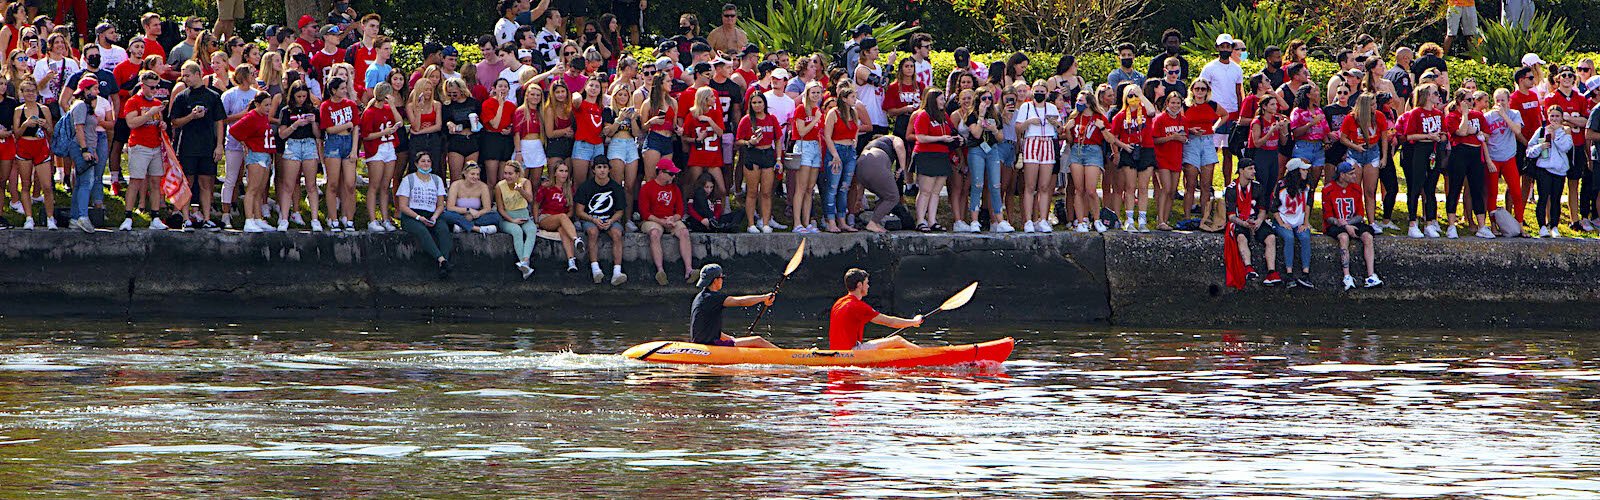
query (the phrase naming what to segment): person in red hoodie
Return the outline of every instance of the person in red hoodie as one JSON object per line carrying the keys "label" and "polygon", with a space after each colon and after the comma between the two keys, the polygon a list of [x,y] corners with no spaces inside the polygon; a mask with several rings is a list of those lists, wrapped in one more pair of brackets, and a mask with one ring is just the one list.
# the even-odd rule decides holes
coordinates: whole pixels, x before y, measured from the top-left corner
{"label": "person in red hoodie", "polygon": [[1362,188],[1357,182],[1356,160],[1347,160],[1338,165],[1336,182],[1325,186],[1322,191],[1322,213],[1324,221],[1324,234],[1336,239],[1340,247],[1340,256],[1343,273],[1343,286],[1345,291],[1356,287],[1350,272],[1349,246],[1352,238],[1359,238],[1363,245],[1367,276],[1364,283],[1365,289],[1381,286],[1383,282],[1375,272],[1374,228],[1368,222]]}
{"label": "person in red hoodie", "polygon": [[681,190],[674,181],[679,171],[670,158],[662,158],[658,164],[655,179],[641,186],[637,202],[638,209],[644,220],[640,229],[649,236],[650,250],[656,269],[655,277],[659,285],[665,286],[669,281],[663,267],[664,258],[661,243],[661,236],[668,231],[677,239],[685,270],[684,277],[689,283],[694,283],[692,260],[693,252],[689,238],[689,230],[685,223],[684,198]]}

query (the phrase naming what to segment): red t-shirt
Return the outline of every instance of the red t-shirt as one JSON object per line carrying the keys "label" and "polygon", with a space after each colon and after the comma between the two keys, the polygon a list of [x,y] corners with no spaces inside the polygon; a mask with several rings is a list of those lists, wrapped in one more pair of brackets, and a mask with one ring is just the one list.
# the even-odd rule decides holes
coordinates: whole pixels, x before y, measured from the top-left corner
{"label": "red t-shirt", "polygon": [[[327,68],[336,63],[343,62],[345,58],[345,49],[339,48],[333,54],[329,54],[324,51],[313,52],[310,58],[310,60],[314,73],[311,77],[321,80]],[[353,73],[351,80],[355,81],[346,83],[356,85],[364,85],[364,73]]]}
{"label": "red t-shirt", "polygon": [[[326,100],[319,104],[320,116],[320,122],[324,130],[349,123],[355,119],[356,105],[354,101],[346,99],[339,100]],[[343,134],[351,134],[354,130],[348,130]]]}
{"label": "red t-shirt", "polygon": [[[158,120],[150,120],[141,126],[131,128],[128,141],[128,145],[156,148],[161,146],[161,137],[160,130],[157,124]],[[165,105],[160,101],[155,99],[146,99],[141,95],[135,94],[123,103],[122,115],[125,121],[129,114],[141,114],[151,108],[157,108]]]}
{"label": "red t-shirt", "polygon": [[1085,145],[1100,145],[1104,143],[1103,131],[1108,127],[1104,115],[1095,115],[1081,114],[1073,119],[1071,127],[1072,138],[1075,143]]}
{"label": "red t-shirt", "polygon": [[864,327],[880,313],[860,299],[849,293],[835,302],[831,309],[829,319],[829,350],[850,350],[864,340]]}
{"label": "red t-shirt", "polygon": [[[692,87],[679,94],[677,104],[678,116],[674,118],[686,129],[690,128],[693,124],[689,122],[693,119],[690,109],[695,105],[695,95],[698,89]],[[705,113],[719,124],[724,123],[723,109],[719,99],[713,99],[711,109]]]}
{"label": "red t-shirt", "polygon": [[1221,118],[1224,112],[1220,112],[1215,103],[1208,102],[1200,105],[1191,106],[1182,113],[1185,129],[1200,129],[1202,134],[1212,134],[1217,120]]}
{"label": "red t-shirt", "polygon": [[363,149],[366,157],[372,157],[376,154],[381,144],[386,143],[397,145],[398,139],[395,134],[388,134],[372,140],[365,140],[366,135],[394,125],[394,117],[392,108],[387,103],[379,106],[367,108],[363,113],[359,125],[363,132]]}
{"label": "red t-shirt", "polygon": [[585,100],[578,103],[574,110],[573,114],[576,125],[574,138],[578,141],[593,144],[602,143],[603,109],[596,103]]}
{"label": "red t-shirt", "polygon": [[354,84],[354,90],[358,93],[366,91],[365,76],[370,65],[376,57],[376,49],[367,47],[363,44],[359,43],[348,49],[353,52],[353,65],[354,75],[358,75]]}
{"label": "red t-shirt", "polygon": [[1129,122],[1126,109],[1113,116],[1110,130],[1117,139],[1123,143],[1149,147],[1154,147],[1151,131],[1152,127],[1148,119],[1143,122]]}
{"label": "red t-shirt", "polygon": [[644,217],[666,218],[683,214],[683,197],[680,189],[676,184],[670,183],[665,186],[653,180],[645,182],[641,185],[637,203],[638,212]]}
{"label": "red t-shirt", "polygon": [[147,36],[144,38],[145,42],[145,57],[152,55],[159,55],[163,61],[167,59],[167,52],[157,40],[156,37],[151,36]]}
{"label": "red t-shirt", "polygon": [[117,64],[113,70],[113,75],[119,88],[119,94],[125,102],[131,95],[131,89],[125,88],[121,88],[123,84],[135,78],[140,70],[140,64],[136,61],[130,59]]}
{"label": "red t-shirt", "polygon": [[1244,97],[1241,101],[1239,116],[1254,119],[1257,113],[1257,109],[1260,99],[1260,95],[1252,94]]}
{"label": "red t-shirt", "polygon": [[306,54],[311,54],[320,51],[324,45],[321,39],[308,40],[297,36],[294,41],[303,48]]}
{"label": "red t-shirt", "polygon": [[228,128],[228,133],[243,144],[249,152],[264,153],[275,153],[277,149],[277,134],[267,116],[258,112],[251,111]]}
{"label": "red t-shirt", "polygon": [[1258,118],[1252,122],[1251,127],[1254,128],[1258,127],[1261,131],[1261,139],[1259,142],[1255,140],[1253,131],[1248,139],[1251,146],[1259,149],[1277,151],[1279,147],[1283,130],[1273,128],[1280,121],[1288,119],[1280,115],[1279,116]]}
{"label": "red t-shirt", "polygon": [[1531,90],[1525,91],[1515,91],[1511,93],[1508,103],[1508,108],[1520,114],[1523,122],[1522,127],[1529,130],[1542,126],[1544,122],[1545,113],[1537,94]]}
{"label": "red t-shirt", "polygon": [[512,124],[514,135],[520,139],[529,136],[537,135],[542,133],[542,129],[541,118],[538,112],[527,108],[518,108],[513,116]]}
{"label": "red t-shirt", "polygon": [[1348,138],[1355,143],[1369,146],[1378,144],[1381,140],[1383,132],[1389,129],[1388,119],[1383,113],[1375,112],[1373,122],[1374,128],[1369,131],[1363,131],[1359,128],[1357,116],[1353,113],[1346,115],[1340,127],[1340,132],[1343,137]]}
{"label": "red t-shirt", "polygon": [[[1177,140],[1170,140],[1162,143],[1155,144],[1155,157],[1158,168],[1170,171],[1181,171],[1182,165],[1184,143]],[[1152,135],[1152,143],[1154,138],[1186,133],[1184,115],[1173,116],[1165,112],[1161,112],[1151,121]]]}
{"label": "red t-shirt", "polygon": [[1472,122],[1480,134],[1485,128],[1485,119],[1481,112],[1470,110],[1465,117],[1457,112],[1452,112],[1447,115],[1443,129],[1450,134],[1450,144],[1455,145],[1463,145],[1480,147],[1484,144],[1477,133],[1464,136],[1460,136],[1455,133],[1465,120]]}
{"label": "red t-shirt", "polygon": [[794,115],[791,120],[790,129],[794,131],[793,134],[795,139],[801,141],[819,141],[822,127],[822,119],[818,119],[816,125],[811,128],[807,133],[803,134],[799,133],[799,124],[809,118],[812,112],[804,106],[800,106],[796,110]]}
{"label": "red t-shirt", "polygon": [[[1547,109],[1551,106],[1560,106],[1563,112],[1569,116],[1576,115],[1580,117],[1586,116],[1590,106],[1589,99],[1574,91],[1569,95],[1563,95],[1560,90],[1556,90],[1544,101],[1543,106]],[[1584,143],[1584,126],[1573,127],[1572,139],[1577,146]]]}
{"label": "red t-shirt", "polygon": [[1443,110],[1420,108],[1415,108],[1407,113],[1410,117],[1406,122],[1403,131],[1403,135],[1428,134],[1437,134],[1443,130],[1444,114]]}
{"label": "red t-shirt", "polygon": [[774,146],[779,131],[777,119],[769,113],[763,119],[753,120],[751,115],[747,115],[741,119],[736,136],[738,140],[744,141],[752,139],[756,132],[760,131],[761,137],[754,145],[759,148],[766,148]]}
{"label": "red t-shirt", "polygon": [[882,109],[886,111],[905,106],[918,106],[922,103],[923,87],[919,82],[913,82],[909,85],[903,85],[897,80],[884,87]]}
{"label": "red t-shirt", "polygon": [[[913,114],[910,127],[910,134],[915,135],[947,136],[952,135],[951,126],[948,119],[936,123],[928,112],[919,110]],[[927,142],[917,141],[913,148],[913,153],[950,153],[949,143],[939,142]]]}
{"label": "red t-shirt", "polygon": [[561,214],[568,213],[570,206],[567,199],[566,193],[559,187],[552,185],[546,185],[539,188],[535,194],[536,199],[540,214]]}
{"label": "red t-shirt", "polygon": [[[480,117],[484,130],[488,132],[502,134],[510,130],[513,124],[514,115],[517,109],[516,105],[508,101],[502,101],[497,104],[493,98],[482,103]],[[502,116],[500,124],[497,128],[491,124],[494,119]]]}
{"label": "red t-shirt", "polygon": [[1322,193],[1323,219],[1336,218],[1350,220],[1365,216],[1365,210],[1361,186],[1355,182],[1341,188],[1339,183],[1335,182],[1324,187]]}

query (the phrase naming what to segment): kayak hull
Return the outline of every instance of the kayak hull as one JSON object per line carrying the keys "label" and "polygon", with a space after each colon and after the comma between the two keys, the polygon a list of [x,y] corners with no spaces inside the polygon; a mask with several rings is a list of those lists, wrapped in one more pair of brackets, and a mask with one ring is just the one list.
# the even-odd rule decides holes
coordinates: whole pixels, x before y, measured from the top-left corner
{"label": "kayak hull", "polygon": [[657,363],[716,365],[746,364],[819,366],[886,367],[917,367],[988,363],[1001,363],[1009,357],[1014,347],[1014,339],[1008,337],[984,343],[907,349],[856,350],[842,351],[807,349],[782,349],[709,346],[687,342],[657,341],[637,345],[621,353],[624,357]]}

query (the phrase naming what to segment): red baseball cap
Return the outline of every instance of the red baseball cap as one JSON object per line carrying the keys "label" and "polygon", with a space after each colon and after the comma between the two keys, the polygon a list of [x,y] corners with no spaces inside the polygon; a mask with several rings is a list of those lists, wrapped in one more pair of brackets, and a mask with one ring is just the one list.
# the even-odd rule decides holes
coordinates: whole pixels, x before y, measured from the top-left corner
{"label": "red baseball cap", "polygon": [[304,15],[298,19],[297,27],[302,29],[307,26],[315,23],[315,19],[310,15]]}
{"label": "red baseball cap", "polygon": [[677,174],[681,171],[670,158],[661,158],[656,167],[658,171],[664,171],[673,174]]}

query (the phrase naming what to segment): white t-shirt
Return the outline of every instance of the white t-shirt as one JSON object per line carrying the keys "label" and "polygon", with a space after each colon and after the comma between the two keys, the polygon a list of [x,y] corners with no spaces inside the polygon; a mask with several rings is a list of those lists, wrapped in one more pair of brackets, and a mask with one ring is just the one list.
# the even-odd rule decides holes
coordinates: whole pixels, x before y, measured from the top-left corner
{"label": "white t-shirt", "polygon": [[[516,104],[520,104],[521,90],[521,83],[526,75],[529,78],[538,74],[533,66],[524,64],[519,69],[514,71],[508,67],[502,70],[497,78],[502,79],[506,79],[509,85],[509,89],[507,101]],[[493,85],[494,81],[490,81],[490,88]]]}
{"label": "white t-shirt", "polygon": [[110,48],[100,47],[101,61],[100,69],[111,71],[119,64],[129,59],[127,51],[122,47],[113,44]]}
{"label": "white t-shirt", "polygon": [[785,93],[774,89],[775,90],[769,90],[763,94],[766,98],[768,105],[769,113],[775,117],[780,125],[787,126],[794,114],[796,109],[796,102]]}
{"label": "white t-shirt", "polygon": [[432,212],[437,209],[438,198],[447,194],[446,188],[440,177],[435,175],[428,175],[428,181],[419,180],[421,174],[417,173],[405,177],[395,195],[408,197],[408,206],[414,211],[425,211]]}
{"label": "white t-shirt", "polygon": [[[1033,118],[1039,118],[1047,120],[1051,118],[1060,118],[1060,112],[1054,104],[1048,102],[1038,105],[1033,101],[1028,101],[1020,104],[1013,118],[1013,124],[1019,124]],[[1024,137],[1056,137],[1057,133],[1054,126],[1048,123],[1030,125],[1024,133]]]}
{"label": "white t-shirt", "polygon": [[1238,86],[1244,84],[1244,74],[1242,68],[1237,64],[1230,62],[1226,64],[1213,60],[1206,64],[1200,73],[1200,77],[1207,79],[1211,85],[1211,100],[1215,102],[1225,110],[1231,113],[1238,113],[1241,96],[1237,94]]}
{"label": "white t-shirt", "polygon": [[[54,61],[47,58],[36,62],[33,72],[33,78],[39,85],[38,91],[41,99],[52,99],[57,97],[61,88],[70,76],[81,71],[81,67],[75,59],[65,58],[59,61]],[[52,71],[58,72],[56,77],[45,82],[45,77]]]}
{"label": "white t-shirt", "polygon": [[516,21],[502,18],[496,22],[493,33],[497,44],[504,44],[513,41],[516,32],[520,26]]}
{"label": "white t-shirt", "polygon": [[924,60],[920,60],[915,63],[915,80],[921,84],[925,88],[933,88],[933,67],[930,61]]}

